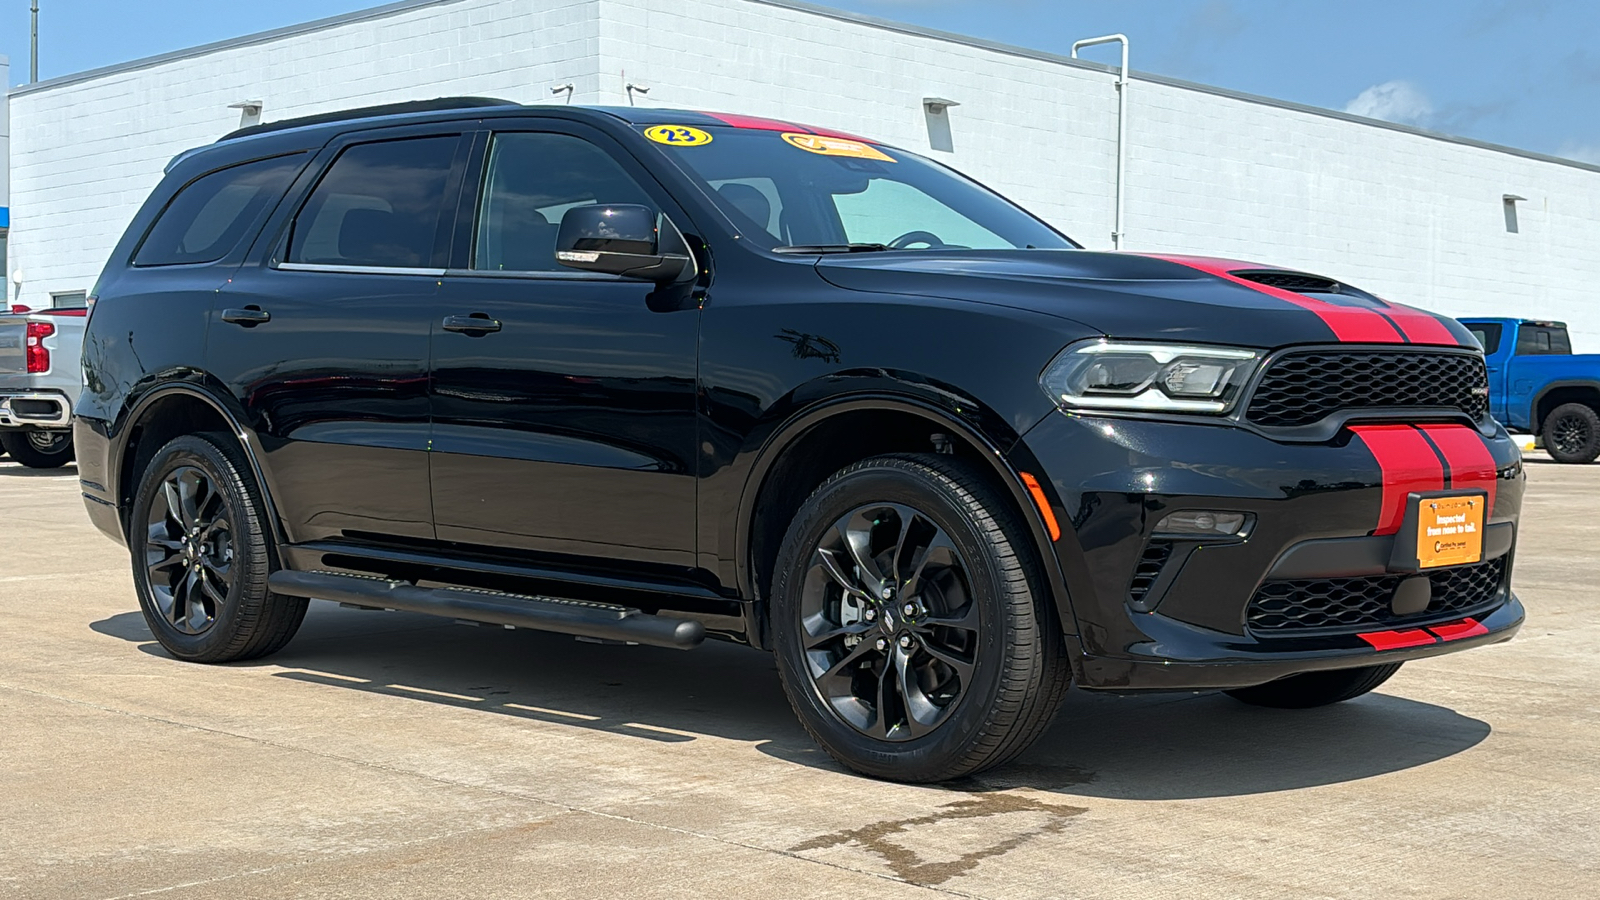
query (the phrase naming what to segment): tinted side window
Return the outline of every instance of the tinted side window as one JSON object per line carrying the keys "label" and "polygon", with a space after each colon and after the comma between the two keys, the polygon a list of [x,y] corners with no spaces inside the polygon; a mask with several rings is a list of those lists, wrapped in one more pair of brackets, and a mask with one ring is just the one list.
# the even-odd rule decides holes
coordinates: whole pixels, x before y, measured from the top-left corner
{"label": "tinted side window", "polygon": [[555,242],[561,218],[569,208],[598,203],[623,203],[656,206],[646,192],[603,150],[580,138],[551,133],[507,133],[494,136],[479,213],[473,269],[504,271],[572,271],[555,262]]}
{"label": "tinted side window", "polygon": [[1516,351],[1517,355],[1566,355],[1571,353],[1570,339],[1564,329],[1532,326],[1522,326],[1519,331]]}
{"label": "tinted side window", "polygon": [[304,162],[304,154],[294,154],[230,167],[205,175],[182,188],[153,225],[134,257],[134,265],[148,266],[215,262],[235,247],[245,231],[267,204],[275,202]]}
{"label": "tinted side window", "polygon": [[443,266],[439,235],[447,212],[454,208],[445,196],[454,156],[461,139],[453,135],[353,145],[345,150],[331,166],[301,210],[291,230],[287,261],[295,263],[414,268]]}
{"label": "tinted side window", "polygon": [[1502,326],[1498,324],[1487,323],[1468,325],[1470,331],[1483,349],[1486,355],[1494,355],[1498,350],[1502,332]]}

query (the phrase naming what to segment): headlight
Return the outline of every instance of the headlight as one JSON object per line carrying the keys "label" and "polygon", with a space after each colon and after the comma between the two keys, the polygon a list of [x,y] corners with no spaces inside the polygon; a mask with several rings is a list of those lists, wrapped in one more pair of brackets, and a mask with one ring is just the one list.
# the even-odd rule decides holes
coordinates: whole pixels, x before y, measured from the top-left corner
{"label": "headlight", "polygon": [[1151,344],[1094,339],[1069,346],[1052,361],[1040,378],[1041,387],[1062,408],[1106,409],[1221,414],[1230,410],[1262,357],[1259,351],[1237,348]]}

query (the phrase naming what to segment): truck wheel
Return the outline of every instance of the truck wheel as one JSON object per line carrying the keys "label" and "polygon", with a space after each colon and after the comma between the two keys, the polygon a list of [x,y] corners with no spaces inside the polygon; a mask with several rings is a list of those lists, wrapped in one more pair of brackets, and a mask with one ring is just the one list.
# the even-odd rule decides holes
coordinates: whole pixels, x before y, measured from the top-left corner
{"label": "truck wheel", "polygon": [[1554,460],[1565,463],[1590,463],[1600,456],[1600,415],[1591,407],[1582,403],[1567,403],[1559,406],[1546,417],[1541,434],[1545,448]]}
{"label": "truck wheel", "polygon": [[59,468],[74,459],[71,432],[57,431],[7,431],[0,434],[0,443],[13,459],[27,467],[42,469]]}
{"label": "truck wheel", "polygon": [[1390,678],[1401,667],[1402,663],[1380,665],[1349,669],[1304,673],[1253,687],[1224,691],[1230,696],[1249,705],[1287,709],[1304,709],[1318,707],[1349,700],[1369,692]]}
{"label": "truck wheel", "polygon": [[1058,710],[1071,678],[1061,629],[1027,545],[1026,531],[1011,507],[970,468],[947,456],[883,456],[851,465],[829,478],[802,506],[788,530],[777,559],[771,595],[773,639],[783,688],[806,730],[840,763],[865,775],[907,782],[934,782],[971,774],[1014,758],[1042,734]]}
{"label": "truck wheel", "polygon": [[273,594],[266,586],[275,558],[261,501],[236,451],[225,450],[227,440],[188,434],[175,439],[157,451],[142,475],[132,511],[129,534],[135,584],[144,618],[160,644],[175,657],[189,661],[215,663],[260,657],[281,649],[298,630],[309,601]]}

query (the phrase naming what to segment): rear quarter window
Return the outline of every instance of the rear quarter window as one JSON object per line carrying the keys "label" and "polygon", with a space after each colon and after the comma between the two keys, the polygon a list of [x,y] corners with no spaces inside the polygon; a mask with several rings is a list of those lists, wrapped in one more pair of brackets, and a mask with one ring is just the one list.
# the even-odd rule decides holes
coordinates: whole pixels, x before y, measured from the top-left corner
{"label": "rear quarter window", "polygon": [[1543,326],[1525,326],[1519,328],[1516,351],[1516,355],[1571,355],[1570,341],[1564,328],[1555,328]]}
{"label": "rear quarter window", "polygon": [[221,259],[235,247],[263,210],[279,198],[303,163],[306,154],[300,153],[231,166],[205,175],[184,186],[161,213],[136,252],[133,261],[135,266],[154,266],[207,263]]}

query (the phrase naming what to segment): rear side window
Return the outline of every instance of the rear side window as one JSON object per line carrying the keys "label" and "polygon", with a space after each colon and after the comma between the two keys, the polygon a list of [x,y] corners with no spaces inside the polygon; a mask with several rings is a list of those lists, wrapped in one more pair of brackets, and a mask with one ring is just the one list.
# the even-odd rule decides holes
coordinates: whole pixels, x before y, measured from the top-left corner
{"label": "rear side window", "polygon": [[205,175],[183,187],[157,219],[134,257],[134,265],[149,266],[208,263],[220,259],[236,246],[246,230],[268,204],[277,200],[304,161],[304,154],[294,154],[230,167]]}
{"label": "rear side window", "polygon": [[456,135],[398,140],[350,146],[338,157],[306,202],[292,228],[287,259],[291,263],[408,268],[442,267],[440,233],[455,205],[445,199],[453,158],[461,140]]}
{"label": "rear side window", "polygon": [[1493,323],[1476,323],[1468,326],[1470,331],[1483,349],[1486,355],[1493,355],[1498,352],[1502,331],[1502,325]]}
{"label": "rear side window", "polygon": [[1571,353],[1570,341],[1565,329],[1536,326],[1522,326],[1519,331],[1516,351],[1516,355],[1567,355]]}

